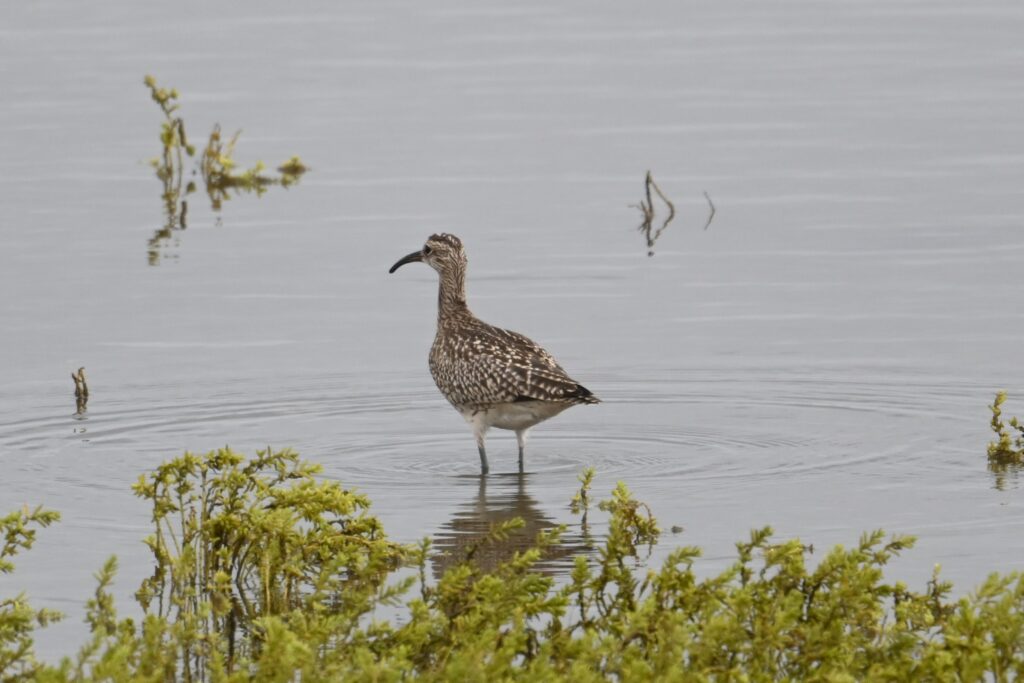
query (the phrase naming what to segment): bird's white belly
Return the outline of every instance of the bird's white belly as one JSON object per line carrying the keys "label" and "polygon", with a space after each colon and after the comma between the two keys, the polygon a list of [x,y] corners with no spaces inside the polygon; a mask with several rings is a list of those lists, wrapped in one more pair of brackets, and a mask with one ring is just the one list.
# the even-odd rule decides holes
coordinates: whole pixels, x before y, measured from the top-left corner
{"label": "bird's white belly", "polygon": [[460,409],[460,413],[469,423],[487,428],[492,427],[510,430],[520,430],[527,429],[558,414],[568,408],[572,404],[566,403],[558,403],[538,400],[499,404],[486,409]]}

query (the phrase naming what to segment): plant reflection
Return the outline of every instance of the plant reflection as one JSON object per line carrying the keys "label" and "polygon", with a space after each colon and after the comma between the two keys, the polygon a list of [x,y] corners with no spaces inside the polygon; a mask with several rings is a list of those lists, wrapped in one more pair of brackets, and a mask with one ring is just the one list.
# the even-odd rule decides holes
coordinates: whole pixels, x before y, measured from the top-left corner
{"label": "plant reflection", "polygon": [[1004,491],[1008,488],[1017,488],[1019,485],[1019,475],[1024,466],[1012,463],[999,463],[991,461],[988,464],[988,471],[993,475],[993,488],[999,491]]}
{"label": "plant reflection", "polygon": [[[533,548],[538,533],[560,526],[539,508],[537,501],[527,493],[528,474],[515,474],[480,477],[475,498],[470,502],[463,504],[435,537],[433,545],[437,552],[432,561],[434,576],[439,577],[449,568],[470,558],[480,568],[487,571],[512,558],[515,553]],[[573,557],[591,549],[590,538],[570,527],[563,534],[560,542],[545,549],[536,569],[544,573],[554,573],[571,565]],[[503,538],[495,538],[491,532],[500,525],[516,518],[521,519],[524,525]]]}
{"label": "plant reflection", "polygon": [[180,174],[176,178],[172,168],[162,167],[157,167],[157,175],[163,183],[162,197],[164,205],[164,225],[153,233],[147,243],[147,253],[149,265],[158,265],[162,256],[167,257],[166,249],[171,243],[177,231],[186,229],[187,223],[188,202],[183,197],[194,191],[195,187],[194,183],[188,182],[183,194],[180,184]]}

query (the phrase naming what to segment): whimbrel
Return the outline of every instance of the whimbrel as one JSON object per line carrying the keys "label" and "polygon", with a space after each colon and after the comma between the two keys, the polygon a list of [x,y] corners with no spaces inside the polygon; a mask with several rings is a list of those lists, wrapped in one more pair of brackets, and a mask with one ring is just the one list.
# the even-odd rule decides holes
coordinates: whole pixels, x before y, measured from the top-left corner
{"label": "whimbrel", "polygon": [[430,372],[439,390],[472,427],[478,447],[482,473],[487,475],[489,467],[485,446],[486,432],[492,427],[515,431],[519,450],[519,470],[523,471],[525,442],[528,429],[574,405],[600,403],[599,399],[569,376],[548,352],[528,338],[518,333],[498,328],[479,320],[467,307],[465,291],[466,256],[461,241],[452,234],[435,234],[429,238],[423,248],[402,258],[391,267],[390,274],[407,263],[424,262],[439,273],[438,319],[436,335],[429,356]]}

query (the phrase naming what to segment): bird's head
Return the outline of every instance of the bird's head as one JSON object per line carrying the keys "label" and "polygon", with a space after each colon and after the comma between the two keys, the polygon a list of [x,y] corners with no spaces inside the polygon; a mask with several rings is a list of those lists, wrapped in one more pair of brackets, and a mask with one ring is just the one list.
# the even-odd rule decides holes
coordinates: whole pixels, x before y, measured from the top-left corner
{"label": "bird's head", "polygon": [[465,267],[466,257],[461,241],[456,236],[445,233],[433,235],[429,237],[421,250],[409,254],[398,261],[390,268],[389,273],[393,273],[403,265],[414,262],[423,262],[442,274]]}

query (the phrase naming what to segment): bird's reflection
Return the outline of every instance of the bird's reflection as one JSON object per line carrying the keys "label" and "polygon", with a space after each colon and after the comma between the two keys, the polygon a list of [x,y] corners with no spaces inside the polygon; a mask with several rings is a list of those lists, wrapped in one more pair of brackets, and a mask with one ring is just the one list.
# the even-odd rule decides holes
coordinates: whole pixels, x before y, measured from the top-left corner
{"label": "bird's reflection", "polygon": [[[492,570],[503,562],[510,560],[516,552],[525,551],[533,546],[539,532],[556,528],[559,524],[546,515],[527,491],[529,474],[516,474],[473,477],[477,482],[477,491],[472,501],[462,504],[434,539],[435,556],[432,563],[435,576],[440,577],[447,569],[464,561],[471,551],[473,562],[483,570]],[[574,556],[591,548],[588,540],[570,525],[563,534],[559,543],[545,549],[536,569],[547,574],[554,574],[569,569]],[[486,540],[493,526],[519,517],[525,525],[502,540]]]}

